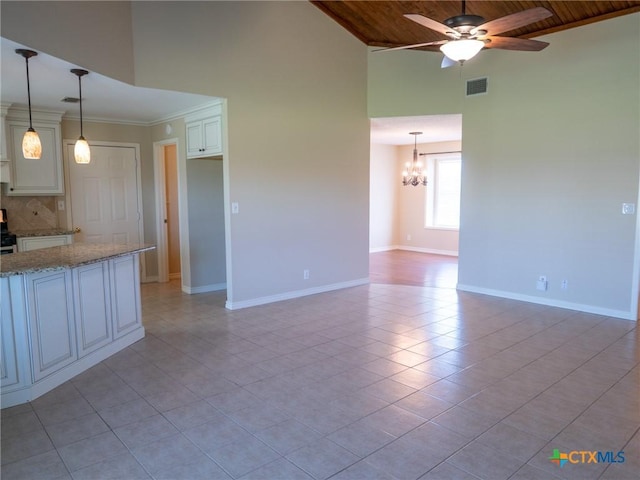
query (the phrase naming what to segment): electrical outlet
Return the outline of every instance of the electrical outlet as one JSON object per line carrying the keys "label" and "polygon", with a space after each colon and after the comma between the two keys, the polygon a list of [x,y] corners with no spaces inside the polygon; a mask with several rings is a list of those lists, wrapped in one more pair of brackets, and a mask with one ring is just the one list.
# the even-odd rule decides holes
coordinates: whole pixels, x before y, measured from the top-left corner
{"label": "electrical outlet", "polygon": [[568,281],[567,279],[563,279],[561,282],[561,289],[566,290],[568,289]]}
{"label": "electrical outlet", "polygon": [[57,203],[57,207],[58,211],[64,211],[65,209],[65,204],[64,200],[58,200]]}
{"label": "electrical outlet", "polygon": [[411,241],[412,239],[412,238],[411,234],[407,234],[407,241]]}
{"label": "electrical outlet", "polygon": [[303,278],[304,280],[308,280],[310,277],[310,270],[306,269],[304,270],[303,271]]}
{"label": "electrical outlet", "polygon": [[536,288],[541,291],[546,291],[548,287],[547,277],[543,275],[540,275],[537,281]]}

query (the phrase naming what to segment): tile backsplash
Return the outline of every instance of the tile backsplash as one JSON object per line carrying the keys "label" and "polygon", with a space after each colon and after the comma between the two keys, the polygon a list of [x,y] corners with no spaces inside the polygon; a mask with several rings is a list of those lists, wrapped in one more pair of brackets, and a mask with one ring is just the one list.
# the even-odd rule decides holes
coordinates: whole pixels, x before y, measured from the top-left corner
{"label": "tile backsplash", "polygon": [[31,197],[13,196],[1,195],[1,207],[7,210],[9,230],[14,231],[56,228],[60,227],[58,219],[58,213],[56,207],[56,203],[57,197],[51,196],[35,196]]}

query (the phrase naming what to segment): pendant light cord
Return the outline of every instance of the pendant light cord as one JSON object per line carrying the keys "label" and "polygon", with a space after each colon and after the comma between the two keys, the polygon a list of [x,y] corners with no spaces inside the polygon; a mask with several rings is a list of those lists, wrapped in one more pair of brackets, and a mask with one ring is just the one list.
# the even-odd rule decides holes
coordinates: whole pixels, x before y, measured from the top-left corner
{"label": "pendant light cord", "polygon": [[30,129],[33,129],[32,124],[31,102],[30,97],[30,88],[29,67],[29,57],[25,55],[26,66],[27,80],[28,102],[29,120],[30,124],[29,125]]}
{"label": "pendant light cord", "polygon": [[81,75],[78,75],[79,87],[79,93],[80,113],[80,137],[83,138],[83,122],[82,101],[82,94],[81,79]]}

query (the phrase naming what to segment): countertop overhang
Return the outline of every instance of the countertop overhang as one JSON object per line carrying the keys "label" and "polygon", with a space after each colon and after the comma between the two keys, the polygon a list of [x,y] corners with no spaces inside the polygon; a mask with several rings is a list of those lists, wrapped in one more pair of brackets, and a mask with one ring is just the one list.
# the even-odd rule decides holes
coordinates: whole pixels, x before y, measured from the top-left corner
{"label": "countertop overhang", "polygon": [[58,246],[4,255],[0,258],[0,277],[6,277],[31,273],[60,270],[69,268],[73,268],[127,255],[155,249],[155,245],[135,243],[125,244],[109,244],[76,243],[68,245]]}
{"label": "countertop overhang", "polygon": [[69,235],[73,235],[76,233],[74,230],[60,229],[53,229],[50,228],[46,229],[42,229],[20,230],[16,230],[9,233],[15,234],[17,238],[33,237],[48,236]]}

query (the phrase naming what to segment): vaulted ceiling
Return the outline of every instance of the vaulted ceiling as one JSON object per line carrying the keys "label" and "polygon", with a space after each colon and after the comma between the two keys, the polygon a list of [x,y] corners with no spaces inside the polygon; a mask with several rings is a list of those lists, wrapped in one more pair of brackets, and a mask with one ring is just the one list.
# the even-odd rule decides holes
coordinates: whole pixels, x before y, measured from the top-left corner
{"label": "vaulted ceiling", "polygon": [[[382,47],[395,47],[447,39],[443,35],[407,19],[402,15],[409,13],[420,14],[442,23],[445,19],[462,14],[462,1],[334,1],[319,1],[311,0],[313,4],[367,45]],[[467,0],[465,8],[467,14],[481,16],[487,21],[535,7],[544,7],[554,14],[546,19],[509,32],[504,32],[500,36],[531,38],[640,11],[640,1],[598,1],[594,0],[578,1],[525,1]],[[426,49],[433,50],[438,48],[428,47]]]}

